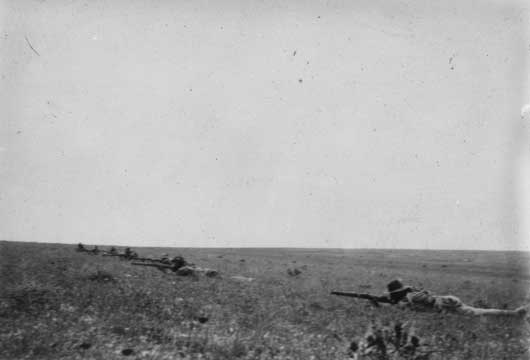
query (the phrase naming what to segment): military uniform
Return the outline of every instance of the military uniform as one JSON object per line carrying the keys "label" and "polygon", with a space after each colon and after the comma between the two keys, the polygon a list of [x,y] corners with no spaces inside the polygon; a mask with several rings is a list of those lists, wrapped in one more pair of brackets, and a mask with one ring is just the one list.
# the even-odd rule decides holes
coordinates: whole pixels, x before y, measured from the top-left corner
{"label": "military uniform", "polygon": [[490,309],[477,308],[463,303],[458,297],[451,295],[436,295],[426,290],[417,289],[410,286],[404,286],[400,279],[391,281],[387,286],[389,297],[394,304],[416,310],[447,312],[457,313],[467,315],[494,315],[517,316],[525,316],[527,312],[526,307],[520,307],[514,310]]}

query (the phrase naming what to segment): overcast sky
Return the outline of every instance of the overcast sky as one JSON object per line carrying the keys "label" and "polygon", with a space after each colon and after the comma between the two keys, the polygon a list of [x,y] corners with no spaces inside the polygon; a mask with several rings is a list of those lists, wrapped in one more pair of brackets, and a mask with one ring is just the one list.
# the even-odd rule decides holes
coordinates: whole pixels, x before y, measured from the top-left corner
{"label": "overcast sky", "polygon": [[488,249],[529,249],[530,185],[529,116],[523,116],[530,97],[528,78],[530,6],[527,1],[388,1],[261,1],[245,0],[207,1],[56,1],[0,0],[0,238],[6,240],[156,246],[248,246]]}

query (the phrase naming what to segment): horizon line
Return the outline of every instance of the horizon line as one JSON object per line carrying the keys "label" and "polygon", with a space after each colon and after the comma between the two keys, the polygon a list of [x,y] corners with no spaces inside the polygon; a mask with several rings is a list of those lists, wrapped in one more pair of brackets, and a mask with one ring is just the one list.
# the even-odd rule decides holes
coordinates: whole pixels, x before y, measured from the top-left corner
{"label": "horizon line", "polygon": [[439,248],[387,248],[383,247],[379,248],[353,247],[289,247],[267,246],[185,246],[161,246],[139,245],[127,245],[105,244],[92,244],[80,242],[68,243],[37,241],[9,240],[2,239],[0,242],[7,242],[33,244],[66,245],[76,245],[80,243],[87,246],[127,247],[136,248],[164,248],[187,249],[271,249],[294,250],[324,250],[333,251],[352,250],[389,251],[407,251],[411,250],[416,251],[454,251],[471,252],[475,251],[488,252],[517,252],[530,253],[530,250],[514,249],[461,249]]}

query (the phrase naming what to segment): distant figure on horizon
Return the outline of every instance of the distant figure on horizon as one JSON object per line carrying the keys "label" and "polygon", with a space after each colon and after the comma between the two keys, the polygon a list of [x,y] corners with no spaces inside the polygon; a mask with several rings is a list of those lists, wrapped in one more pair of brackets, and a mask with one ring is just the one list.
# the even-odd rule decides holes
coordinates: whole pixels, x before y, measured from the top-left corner
{"label": "distant figure on horizon", "polygon": [[122,256],[126,259],[134,259],[138,258],[138,254],[129,247],[127,247],[124,252],[124,256]]}

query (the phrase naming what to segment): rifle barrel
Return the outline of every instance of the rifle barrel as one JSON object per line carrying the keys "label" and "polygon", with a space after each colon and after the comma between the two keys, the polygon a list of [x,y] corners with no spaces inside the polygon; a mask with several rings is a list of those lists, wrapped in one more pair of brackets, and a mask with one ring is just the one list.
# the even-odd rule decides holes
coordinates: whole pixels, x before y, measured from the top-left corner
{"label": "rifle barrel", "polygon": [[347,292],[341,291],[332,291],[331,294],[341,296],[356,298],[364,299],[377,302],[387,303],[391,303],[391,300],[385,296],[379,296],[362,293]]}
{"label": "rifle barrel", "polygon": [[132,262],[132,265],[147,266],[155,267],[160,268],[167,268],[169,269],[174,268],[170,265],[162,264],[151,263],[137,262]]}
{"label": "rifle barrel", "polygon": [[161,264],[170,265],[168,264],[163,262],[163,260],[158,258],[149,258],[137,257],[133,259],[136,261],[146,261],[155,262]]}
{"label": "rifle barrel", "polygon": [[366,297],[364,296],[368,294],[362,294],[352,292],[338,291],[332,291],[331,294],[341,296],[351,297],[356,298],[364,298]]}

